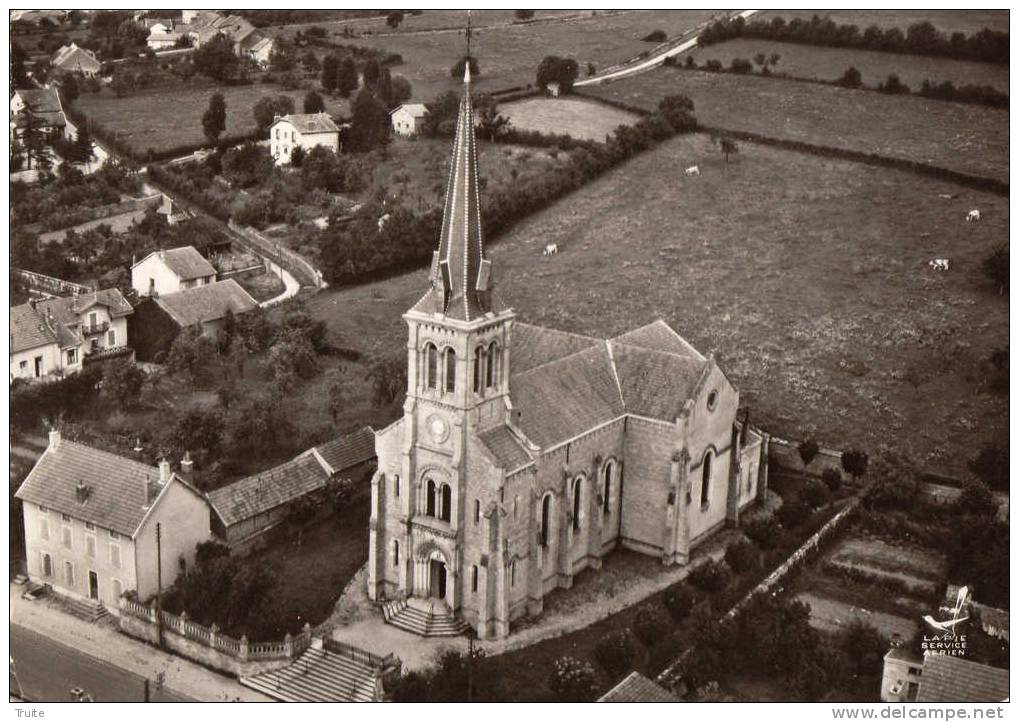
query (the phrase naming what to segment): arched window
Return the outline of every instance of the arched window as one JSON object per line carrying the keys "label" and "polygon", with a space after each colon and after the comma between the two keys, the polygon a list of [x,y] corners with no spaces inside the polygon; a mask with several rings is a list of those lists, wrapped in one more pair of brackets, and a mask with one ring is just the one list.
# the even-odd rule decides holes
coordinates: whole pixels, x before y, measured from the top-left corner
{"label": "arched window", "polygon": [[543,499],[542,504],[540,530],[540,543],[543,548],[547,548],[549,544],[550,525],[551,517],[551,495],[546,495]]}
{"label": "arched window", "polygon": [[480,522],[480,501],[475,499],[474,506],[474,523],[477,524]]}
{"label": "arched window", "polygon": [[425,347],[426,362],[425,375],[425,383],[428,388],[433,389],[437,387],[438,377],[438,352],[436,346],[429,342]]}
{"label": "arched window", "polygon": [[486,383],[486,387],[490,388],[498,384],[498,376],[500,355],[497,343],[493,341],[490,345],[487,352]]}
{"label": "arched window", "polygon": [[426,483],[426,504],[425,515],[433,517],[436,515],[436,486],[433,480],[428,479]]}
{"label": "arched window", "polygon": [[580,521],[582,480],[580,476],[574,480],[573,489],[573,531],[580,531]]}
{"label": "arched window", "polygon": [[441,487],[441,503],[439,513],[439,519],[449,523],[451,515],[451,487],[444,483]]}
{"label": "arched window", "polygon": [[473,368],[473,389],[475,393],[480,393],[482,390],[482,373],[484,362],[484,353],[482,347],[478,346],[474,351]]}
{"label": "arched window", "polygon": [[603,489],[602,493],[603,497],[602,506],[603,513],[608,513],[610,510],[610,500],[613,466],[613,462],[607,462],[603,470]]}
{"label": "arched window", "polygon": [[711,473],[711,466],[712,458],[710,450],[705,455],[702,465],[701,503],[702,506],[706,506],[709,500]]}
{"label": "arched window", "polygon": [[478,568],[476,565],[472,565],[471,570],[471,592],[478,592]]}
{"label": "arched window", "polygon": [[400,559],[399,540],[394,539],[392,543],[392,563],[395,568],[399,565]]}
{"label": "arched window", "polygon": [[454,392],[456,387],[455,381],[456,367],[456,352],[451,348],[447,348],[445,352],[445,392]]}

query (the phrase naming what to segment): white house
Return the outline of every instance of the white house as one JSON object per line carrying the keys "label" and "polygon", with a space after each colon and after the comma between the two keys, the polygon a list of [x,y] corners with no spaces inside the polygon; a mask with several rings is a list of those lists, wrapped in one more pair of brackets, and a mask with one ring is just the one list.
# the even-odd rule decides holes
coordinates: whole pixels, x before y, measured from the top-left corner
{"label": "white house", "polygon": [[178,248],[155,251],[132,265],[132,287],[141,296],[163,295],[210,284],[215,281],[216,270],[192,245]]}
{"label": "white house", "polygon": [[147,41],[147,46],[153,50],[157,50],[171,49],[175,47],[177,42],[183,37],[182,33],[172,31],[166,29],[161,25],[155,25],[150,31]]}
{"label": "white house", "polygon": [[399,106],[391,112],[392,127],[396,133],[406,136],[412,136],[416,134],[420,131],[420,125],[422,121],[429,113],[425,105],[420,103],[413,103],[411,104],[403,104]]}
{"label": "white house", "polygon": [[128,330],[127,319],[134,311],[118,289],[113,288],[85,294],[34,301],[10,308],[11,326],[10,381],[17,379],[34,379],[77,372],[90,357],[99,358],[128,351]]}
{"label": "white house", "polygon": [[[210,509],[203,495],[187,482],[191,461],[183,461],[179,475],[174,473],[165,459],[156,467],[61,438],[60,431],[51,431],[47,448],[16,493],[23,505],[28,577],[34,582],[47,584],[66,596],[94,600],[116,614],[119,596],[133,589],[143,601],[157,592],[157,568],[161,566],[161,580],[164,590],[193,563],[196,545],[211,538]],[[157,525],[161,539],[157,547]]]}
{"label": "white house", "polygon": [[277,165],[289,164],[294,147],[301,147],[308,151],[317,146],[324,146],[336,154],[340,152],[339,135],[339,128],[325,112],[314,114],[294,114],[278,117],[270,128],[270,146],[271,154]]}

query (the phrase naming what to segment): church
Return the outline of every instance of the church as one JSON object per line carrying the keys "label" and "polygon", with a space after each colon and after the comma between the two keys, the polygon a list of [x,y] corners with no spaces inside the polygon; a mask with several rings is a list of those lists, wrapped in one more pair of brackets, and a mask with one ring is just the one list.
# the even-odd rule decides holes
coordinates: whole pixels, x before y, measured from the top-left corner
{"label": "church", "polygon": [[469,625],[481,639],[505,638],[515,620],[542,614],[544,595],[569,586],[580,571],[600,568],[606,555],[620,546],[662,559],[663,564],[687,564],[693,549],[722,526],[737,524],[740,512],[764,493],[767,477],[767,439],[738,417],[739,394],[710,356],[703,356],[662,320],[604,340],[525,324],[500,297],[484,246],[474,117],[468,66],[458,116],[439,247],[432,257],[429,288],[403,317],[408,327],[406,399],[402,418],[376,433],[378,468],[372,480],[368,597],[383,606],[387,621],[423,634],[458,633]]}

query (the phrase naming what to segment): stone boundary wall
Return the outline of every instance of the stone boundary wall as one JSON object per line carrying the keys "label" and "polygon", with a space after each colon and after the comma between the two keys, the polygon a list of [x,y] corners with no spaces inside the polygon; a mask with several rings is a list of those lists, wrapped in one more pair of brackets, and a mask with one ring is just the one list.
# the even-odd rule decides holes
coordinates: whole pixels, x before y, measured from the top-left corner
{"label": "stone boundary wall", "polygon": [[23,269],[11,268],[11,273],[21,278],[34,290],[57,295],[71,295],[76,291],[80,293],[90,293],[94,290],[87,286]]}
{"label": "stone boundary wall", "polygon": [[298,278],[301,284],[320,289],[326,286],[322,273],[299,254],[286,247],[280,243],[267,238],[253,228],[239,225],[231,219],[228,223],[229,229],[242,238],[257,250],[261,254],[265,255]]}

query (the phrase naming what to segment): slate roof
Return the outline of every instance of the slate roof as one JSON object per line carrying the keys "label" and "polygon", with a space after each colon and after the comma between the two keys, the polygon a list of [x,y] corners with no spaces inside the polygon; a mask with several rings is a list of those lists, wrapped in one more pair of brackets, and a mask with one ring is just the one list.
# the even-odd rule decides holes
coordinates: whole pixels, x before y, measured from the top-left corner
{"label": "slate roof", "polygon": [[692,395],[708,363],[702,358],[697,359],[615,343],[610,343],[624,403],[628,412],[638,415],[663,420],[674,421]]}
{"label": "slate roof", "polygon": [[206,323],[224,318],[230,310],[237,316],[259,307],[257,303],[233,278],[160,296],[153,300],[176,322],[183,328],[198,323]]}
{"label": "slate roof", "polygon": [[[16,493],[19,498],[129,536],[134,535],[148,511],[146,504],[146,480],[156,481],[160,477],[158,468],[69,440],[61,440],[56,448],[48,447]],[[79,503],[76,489],[80,481],[93,490],[85,503]]]}
{"label": "slate roof", "polygon": [[227,527],[272,509],[325,486],[330,477],[310,450],[292,460],[208,493],[208,501]]}
{"label": "slate roof", "polygon": [[399,111],[403,110],[407,112],[416,119],[421,118],[429,114],[427,107],[421,103],[405,103],[394,109],[390,114],[394,114]]}
{"label": "slate roof", "polygon": [[192,246],[185,246],[172,249],[159,250],[149,254],[133,265],[132,268],[142,263],[153,256],[158,256],[166,265],[172,271],[182,280],[189,280],[215,275],[216,271],[210,262],[206,259]]}
{"label": "slate roof", "polygon": [[339,128],[328,114],[324,113],[316,113],[312,114],[290,114],[279,118],[273,124],[274,126],[278,123],[286,121],[292,124],[297,131],[303,134],[310,134],[330,132],[338,132]]}
{"label": "slate roof", "polygon": [[605,342],[595,338],[527,324],[520,322],[515,322],[512,327],[512,374],[519,374],[538,366]]}
{"label": "slate roof", "polygon": [[948,655],[929,654],[925,657],[916,702],[923,703],[951,702],[956,703],[984,703],[1005,701],[1009,696],[1009,670],[1000,669],[961,658]]}
{"label": "slate roof", "polygon": [[596,701],[610,703],[675,703],[681,701],[665,689],[638,672],[634,671],[603,696]]}
{"label": "slate roof", "polygon": [[366,426],[351,434],[343,436],[316,447],[315,451],[335,474],[375,458],[375,431],[370,427]]}
{"label": "slate roof", "polygon": [[519,440],[507,426],[501,425],[478,435],[478,439],[492,455],[500,467],[509,472],[513,471],[530,463],[531,458]]}
{"label": "slate roof", "polygon": [[28,303],[10,308],[10,334],[11,346],[10,353],[14,353],[51,344],[58,342],[55,328],[48,325],[43,317]]}
{"label": "slate roof", "polygon": [[612,339],[616,343],[657,351],[666,352],[682,356],[686,356],[703,361],[704,357],[684,339],[680,336],[664,321],[660,319],[645,326],[633,330]]}

